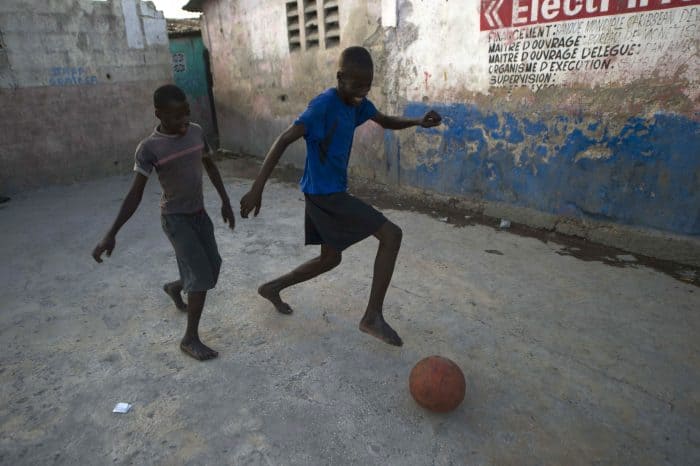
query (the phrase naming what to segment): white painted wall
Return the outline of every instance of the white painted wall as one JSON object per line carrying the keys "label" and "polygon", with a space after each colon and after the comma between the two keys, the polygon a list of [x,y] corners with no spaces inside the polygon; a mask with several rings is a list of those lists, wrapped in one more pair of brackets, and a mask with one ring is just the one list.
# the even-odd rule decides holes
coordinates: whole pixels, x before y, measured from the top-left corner
{"label": "white painted wall", "polygon": [[141,1],[140,3],[141,19],[145,38],[147,45],[168,45],[169,41],[168,42],[167,28],[163,12],[157,10],[152,2],[148,1]]}
{"label": "white painted wall", "polygon": [[131,48],[135,48],[140,49],[144,48],[144,36],[138,11],[137,10],[137,2],[140,0],[122,0],[122,9],[128,46]]}
{"label": "white painted wall", "polygon": [[287,32],[285,2],[268,3],[266,7],[262,8],[259,0],[240,0],[240,9],[249,12],[246,16],[244,24],[247,29],[251,50],[254,57],[258,59],[277,59],[288,55]]}
{"label": "white painted wall", "polygon": [[478,1],[474,0],[461,1],[399,2],[398,19],[398,30],[403,31],[410,27],[417,28],[418,36],[406,49],[396,48],[391,49],[391,61],[402,69],[392,73],[399,76],[401,91],[408,101],[421,101],[424,96],[433,101],[452,101],[456,91],[465,90],[473,92],[488,92],[488,78],[486,66],[488,59],[488,49],[487,38],[480,33],[479,28]]}

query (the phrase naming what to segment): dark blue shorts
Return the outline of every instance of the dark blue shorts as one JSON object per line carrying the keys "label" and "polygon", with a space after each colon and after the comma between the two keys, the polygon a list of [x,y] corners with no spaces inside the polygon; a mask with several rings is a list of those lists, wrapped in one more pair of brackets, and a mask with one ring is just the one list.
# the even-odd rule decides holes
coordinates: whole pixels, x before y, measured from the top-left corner
{"label": "dark blue shorts", "polygon": [[306,201],[305,216],[305,244],[326,244],[339,251],[343,250],[377,232],[387,220],[385,216],[373,207],[346,192],[323,195],[315,195],[305,194]]}

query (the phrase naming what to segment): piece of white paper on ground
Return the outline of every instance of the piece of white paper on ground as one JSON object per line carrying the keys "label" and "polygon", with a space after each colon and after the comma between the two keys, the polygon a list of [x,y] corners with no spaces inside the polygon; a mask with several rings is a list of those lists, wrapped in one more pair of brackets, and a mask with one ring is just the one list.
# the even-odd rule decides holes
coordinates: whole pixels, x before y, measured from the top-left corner
{"label": "piece of white paper on ground", "polygon": [[121,402],[116,404],[115,408],[113,410],[114,413],[126,413],[130,410],[132,406],[131,404]]}

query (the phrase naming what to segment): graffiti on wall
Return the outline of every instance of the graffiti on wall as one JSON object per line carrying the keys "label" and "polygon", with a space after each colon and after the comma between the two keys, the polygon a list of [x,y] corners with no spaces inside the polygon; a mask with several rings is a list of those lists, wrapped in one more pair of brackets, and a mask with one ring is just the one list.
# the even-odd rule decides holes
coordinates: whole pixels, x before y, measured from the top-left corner
{"label": "graffiti on wall", "polygon": [[695,53],[700,29],[700,0],[481,0],[481,32],[488,35],[488,62],[489,84],[496,87],[511,87],[526,86],[535,90],[577,82],[584,82],[594,85],[615,81],[626,82],[663,68],[671,75],[684,64],[691,81],[695,79],[697,69],[687,69],[688,59]]}
{"label": "graffiti on wall", "polygon": [[87,85],[92,85],[97,84],[97,77],[89,67],[51,67],[49,74],[49,86],[64,86]]}

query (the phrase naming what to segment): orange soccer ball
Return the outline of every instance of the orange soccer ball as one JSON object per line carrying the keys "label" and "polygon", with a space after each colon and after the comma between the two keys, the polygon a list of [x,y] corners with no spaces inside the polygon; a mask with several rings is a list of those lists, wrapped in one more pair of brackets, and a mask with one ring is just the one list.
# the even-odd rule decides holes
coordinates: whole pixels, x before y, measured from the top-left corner
{"label": "orange soccer ball", "polygon": [[409,385],[410,393],[418,404],[427,409],[436,412],[448,412],[456,408],[463,400],[465,396],[466,386],[465,378],[459,366],[449,359],[437,355],[424,358],[413,367],[409,377]]}

